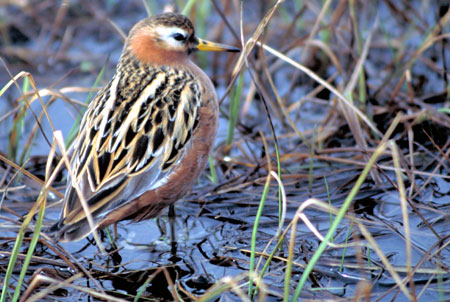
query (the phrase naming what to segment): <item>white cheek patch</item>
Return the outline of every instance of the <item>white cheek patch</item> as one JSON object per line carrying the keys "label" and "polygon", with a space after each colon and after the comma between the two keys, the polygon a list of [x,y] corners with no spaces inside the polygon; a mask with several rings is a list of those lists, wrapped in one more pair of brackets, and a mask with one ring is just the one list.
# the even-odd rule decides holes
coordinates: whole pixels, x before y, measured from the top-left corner
{"label": "white cheek patch", "polygon": [[186,37],[188,33],[184,30],[180,28],[176,27],[171,27],[159,26],[155,30],[159,37],[159,39],[163,40],[167,45],[173,48],[182,48],[184,45],[184,41],[181,41],[175,40],[174,35],[176,34],[180,34]]}

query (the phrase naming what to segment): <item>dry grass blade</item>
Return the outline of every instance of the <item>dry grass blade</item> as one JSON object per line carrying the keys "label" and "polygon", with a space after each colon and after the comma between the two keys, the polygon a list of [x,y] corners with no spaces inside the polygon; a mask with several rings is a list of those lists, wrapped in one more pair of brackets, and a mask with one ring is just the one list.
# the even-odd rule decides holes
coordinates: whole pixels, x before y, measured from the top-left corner
{"label": "dry grass blade", "polygon": [[[106,252],[103,244],[99,237],[98,232],[88,205],[79,187],[79,184],[75,182],[70,183],[76,191],[85,214],[90,227],[93,231],[92,232],[95,242],[96,241],[97,245],[101,252],[106,254]],[[54,137],[56,142],[61,152],[62,159],[65,165],[72,180],[77,179],[74,174],[73,169],[72,171],[71,166],[67,151],[66,150],[64,140],[61,131],[54,131]]]}
{"label": "dry grass blade", "polygon": [[[31,173],[20,166],[11,161],[1,154],[0,155],[0,160],[7,164],[7,165],[12,167],[18,171],[18,172],[22,173],[31,179],[38,184],[42,186],[44,185],[44,181],[39,178]],[[64,195],[54,188],[50,186],[49,190],[50,190],[55,194],[61,198],[65,197],[64,196]]]}
{"label": "dry grass blade", "polygon": [[[82,274],[76,274],[67,279],[63,281],[54,279],[47,276],[42,275],[38,273],[34,275],[32,280],[29,285],[29,286],[22,296],[20,302],[29,302],[38,301],[44,298],[51,293],[58,289],[68,285],[82,276]],[[50,283],[51,285],[47,288],[43,290],[36,294],[32,294],[37,288],[41,287],[43,283]]]}
{"label": "dry grass blade", "polygon": [[84,287],[70,284],[81,277],[81,274],[77,274],[63,281],[48,277],[43,275],[38,276],[36,282],[41,283],[50,283],[51,285],[46,289],[36,294],[27,296],[25,301],[30,302],[39,301],[48,295],[52,292],[60,288],[64,287],[73,289],[77,291],[83,292],[87,294],[92,297],[106,301],[117,302],[125,302],[129,300],[121,299],[107,294],[98,292],[89,288]]}
{"label": "dry grass blade", "polygon": [[415,294],[415,288],[413,278],[412,266],[411,261],[412,261],[411,246],[411,232],[407,206],[408,205],[405,194],[405,186],[400,171],[399,156],[399,152],[397,147],[393,141],[390,141],[390,148],[392,152],[392,156],[394,164],[396,171],[398,191],[400,196],[400,204],[402,213],[405,238],[406,250],[406,265],[409,281],[410,281],[411,295],[413,301],[417,301],[417,298]]}
{"label": "dry grass blade", "polygon": [[358,226],[365,238],[369,243],[370,245],[375,251],[388,272],[390,273],[392,277],[395,281],[397,285],[406,297],[411,301],[413,297],[410,293],[408,289],[406,288],[404,280],[402,280],[390,262],[386,255],[378,245],[375,240],[370,233],[370,231],[362,224],[358,224]]}
{"label": "dry grass blade", "polygon": [[[244,36],[241,37],[242,41],[242,47],[243,51],[242,51],[238,60],[232,72],[232,79],[227,89],[225,95],[228,95],[230,89],[237,78],[243,67],[247,56],[250,54],[254,47],[257,40],[259,40],[265,29],[268,25],[271,19],[278,8],[285,0],[278,0],[266,14],[255,30],[251,38],[247,40],[247,43],[244,43]],[[222,99],[219,103],[220,103],[224,100]]]}
{"label": "dry grass blade", "polygon": [[[30,73],[22,71],[15,76],[10,75],[12,79],[4,86],[0,92],[0,96],[2,96],[6,90],[14,84],[20,91],[20,87],[17,82],[20,79],[26,77],[30,82],[35,94],[39,100],[42,107],[44,113],[53,131],[55,130],[54,126],[50,117],[46,109],[47,107],[39,93],[37,86],[33,77]],[[36,121],[40,121],[39,120],[31,109],[31,104],[24,98],[27,107],[35,117]],[[46,136],[40,124],[38,123],[43,135],[49,146],[51,145],[50,141]],[[10,71],[7,69],[8,73]]]}
{"label": "dry grass blade", "polygon": [[427,179],[423,184],[417,191],[413,196],[414,199],[419,193],[423,191],[434,177],[438,177],[446,179],[450,179],[450,176],[446,175],[441,175],[436,173],[441,167],[446,160],[447,162],[450,155],[450,147],[441,159],[440,159],[438,163],[435,167],[431,173],[427,173],[428,178]]}
{"label": "dry grass blade", "polygon": [[[366,61],[370,45],[372,40],[372,36],[375,30],[378,26],[378,17],[372,27],[364,46],[361,56],[358,61],[352,74],[350,80],[344,90],[344,94],[351,102],[352,98],[351,96],[357,81],[359,75],[364,72],[363,69],[364,62]],[[357,143],[363,150],[367,150],[368,146],[365,137],[364,139],[363,131],[355,113],[350,107],[346,106],[347,103],[340,102],[345,117]],[[376,170],[376,169],[371,170],[372,179],[378,184],[382,183],[380,176]],[[364,154],[366,161],[369,159],[369,155]]]}
{"label": "dry grass blade", "polygon": [[313,71],[302,65],[298,63],[276,50],[265,44],[259,43],[261,42],[256,42],[257,45],[263,47],[267,51],[289,64],[299,69],[304,72],[310,77],[322,85],[333,93],[348,106],[357,114],[359,118],[364,121],[369,128],[380,137],[383,135],[381,133],[372,123],[359,109],[354,106],[352,102],[346,99],[347,98],[335,88],[317,75]]}
{"label": "dry grass blade", "polygon": [[303,62],[304,60],[308,55],[310,43],[316,35],[318,31],[320,23],[321,23],[329,7],[332,2],[331,0],[326,0],[322,7],[320,12],[309,34],[305,43],[305,47],[301,55],[301,57],[300,61]]}
{"label": "dry grass blade", "polygon": [[[291,118],[287,109],[283,103],[277,89],[275,84],[274,83],[265,59],[263,61],[265,65],[264,71],[269,82],[278,104],[284,117],[289,123],[291,127],[302,141],[303,141],[309,145],[309,143],[307,143],[307,140],[304,135],[300,131],[295,124],[295,123]],[[256,87],[253,84],[252,87]]]}

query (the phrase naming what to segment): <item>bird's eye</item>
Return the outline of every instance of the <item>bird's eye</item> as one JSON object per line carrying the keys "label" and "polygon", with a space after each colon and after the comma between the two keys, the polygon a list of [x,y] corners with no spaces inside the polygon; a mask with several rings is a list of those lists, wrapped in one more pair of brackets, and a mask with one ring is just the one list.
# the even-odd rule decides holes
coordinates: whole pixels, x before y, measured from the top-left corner
{"label": "bird's eye", "polygon": [[173,36],[174,39],[178,41],[185,41],[186,39],[187,38],[183,35],[179,33],[175,33]]}

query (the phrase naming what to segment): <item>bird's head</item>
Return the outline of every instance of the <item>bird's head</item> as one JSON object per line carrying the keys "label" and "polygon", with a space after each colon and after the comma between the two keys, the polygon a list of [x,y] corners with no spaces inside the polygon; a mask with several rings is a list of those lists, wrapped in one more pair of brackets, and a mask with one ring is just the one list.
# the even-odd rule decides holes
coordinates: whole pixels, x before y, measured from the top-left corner
{"label": "bird's head", "polygon": [[190,20],[186,17],[182,15],[171,13],[166,14],[158,15],[144,19],[135,25],[132,29],[127,39],[127,44],[133,54],[139,59],[148,63],[166,64],[171,65],[187,59],[189,54],[196,50],[205,51],[227,51],[236,52],[241,51],[235,47],[212,42],[201,39],[195,36],[194,28]]}

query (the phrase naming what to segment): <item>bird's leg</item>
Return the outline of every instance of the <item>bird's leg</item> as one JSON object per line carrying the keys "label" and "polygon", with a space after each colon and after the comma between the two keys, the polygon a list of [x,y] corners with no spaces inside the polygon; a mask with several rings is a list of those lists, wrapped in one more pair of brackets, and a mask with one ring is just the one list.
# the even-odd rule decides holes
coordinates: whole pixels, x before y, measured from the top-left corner
{"label": "bird's leg", "polygon": [[176,217],[175,208],[173,204],[172,203],[169,207],[168,216],[170,227],[170,234],[171,252],[172,256],[175,256],[177,251],[177,244],[175,232],[175,219]]}
{"label": "bird's leg", "polygon": [[115,242],[118,238],[119,234],[118,236],[118,232],[117,223],[114,223],[113,226],[113,241]]}

